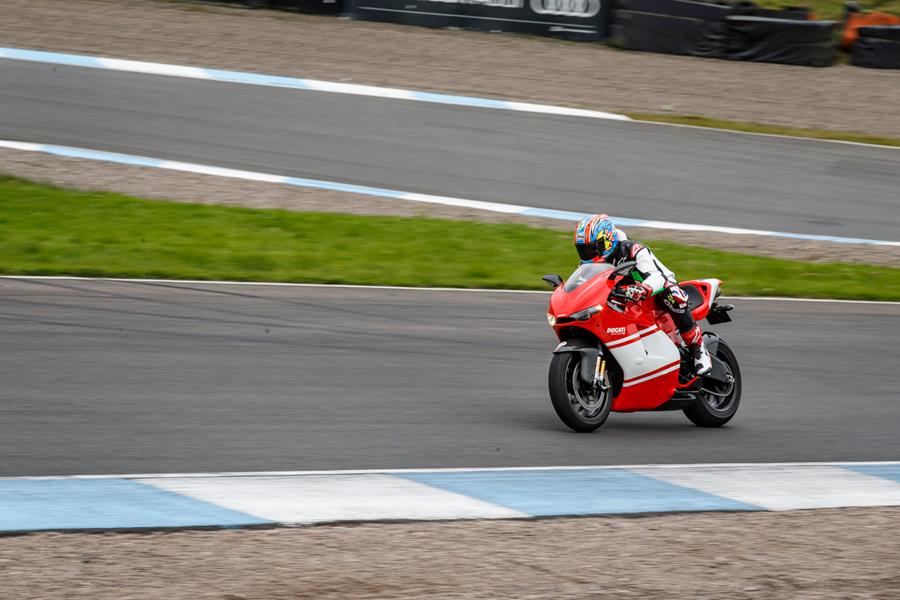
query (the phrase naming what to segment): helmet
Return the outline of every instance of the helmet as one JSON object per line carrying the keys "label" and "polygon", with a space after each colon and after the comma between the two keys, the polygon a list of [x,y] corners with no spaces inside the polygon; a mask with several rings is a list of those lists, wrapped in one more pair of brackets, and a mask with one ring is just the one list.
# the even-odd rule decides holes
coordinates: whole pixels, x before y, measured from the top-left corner
{"label": "helmet", "polygon": [[619,241],[619,232],[615,226],[606,214],[597,214],[583,218],[575,227],[575,246],[582,263],[597,259],[605,260],[617,249]]}

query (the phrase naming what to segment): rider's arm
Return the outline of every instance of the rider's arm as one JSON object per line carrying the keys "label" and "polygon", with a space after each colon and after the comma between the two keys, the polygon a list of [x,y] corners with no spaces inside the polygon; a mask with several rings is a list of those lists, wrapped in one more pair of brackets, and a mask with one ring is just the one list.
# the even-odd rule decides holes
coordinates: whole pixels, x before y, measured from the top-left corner
{"label": "rider's arm", "polygon": [[635,269],[641,277],[643,285],[650,290],[650,294],[654,295],[666,288],[669,283],[658,262],[648,248],[642,246],[637,251],[634,256],[636,263]]}

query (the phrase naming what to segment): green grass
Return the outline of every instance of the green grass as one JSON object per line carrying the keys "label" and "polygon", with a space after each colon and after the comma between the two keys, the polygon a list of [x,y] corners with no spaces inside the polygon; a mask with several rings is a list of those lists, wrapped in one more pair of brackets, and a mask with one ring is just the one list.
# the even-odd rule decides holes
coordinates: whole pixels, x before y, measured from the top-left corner
{"label": "green grass", "polygon": [[900,139],[858,133],[787,127],[746,122],[733,121],[709,118],[695,115],[676,115],[645,113],[627,113],[629,117],[637,120],[679,124],[747,132],[812,138],[855,142],[888,146],[900,147]]}
{"label": "green grass", "polygon": [[[493,224],[420,218],[373,217],[249,209],[152,201],[105,193],[89,193],[64,190],[10,178],[0,178],[0,272],[7,274],[63,274],[87,276],[254,280],[267,281],[545,289],[540,275],[553,272],[567,274],[576,264],[569,233],[512,224]],[[726,281],[726,293],[900,300],[900,270],[859,265],[810,264],[695,248],[658,241],[653,246],[658,255],[683,278],[717,276]]]}

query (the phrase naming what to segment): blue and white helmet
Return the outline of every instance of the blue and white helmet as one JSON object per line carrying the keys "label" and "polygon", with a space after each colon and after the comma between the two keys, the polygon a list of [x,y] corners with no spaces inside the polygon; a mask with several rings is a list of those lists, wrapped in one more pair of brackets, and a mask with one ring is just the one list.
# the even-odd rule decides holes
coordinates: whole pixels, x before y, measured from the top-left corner
{"label": "blue and white helmet", "polygon": [[583,218],[575,227],[575,247],[582,262],[597,261],[604,261],[617,249],[620,238],[620,232],[606,214],[597,214]]}

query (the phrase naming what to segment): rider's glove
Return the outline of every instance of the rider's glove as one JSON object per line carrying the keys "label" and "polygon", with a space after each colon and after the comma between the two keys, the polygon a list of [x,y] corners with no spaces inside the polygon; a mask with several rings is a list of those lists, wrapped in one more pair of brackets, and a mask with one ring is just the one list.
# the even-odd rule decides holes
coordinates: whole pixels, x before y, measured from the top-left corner
{"label": "rider's glove", "polygon": [[627,300],[634,302],[642,301],[652,293],[649,287],[643,284],[637,284],[633,285],[630,285],[624,288],[624,295]]}

